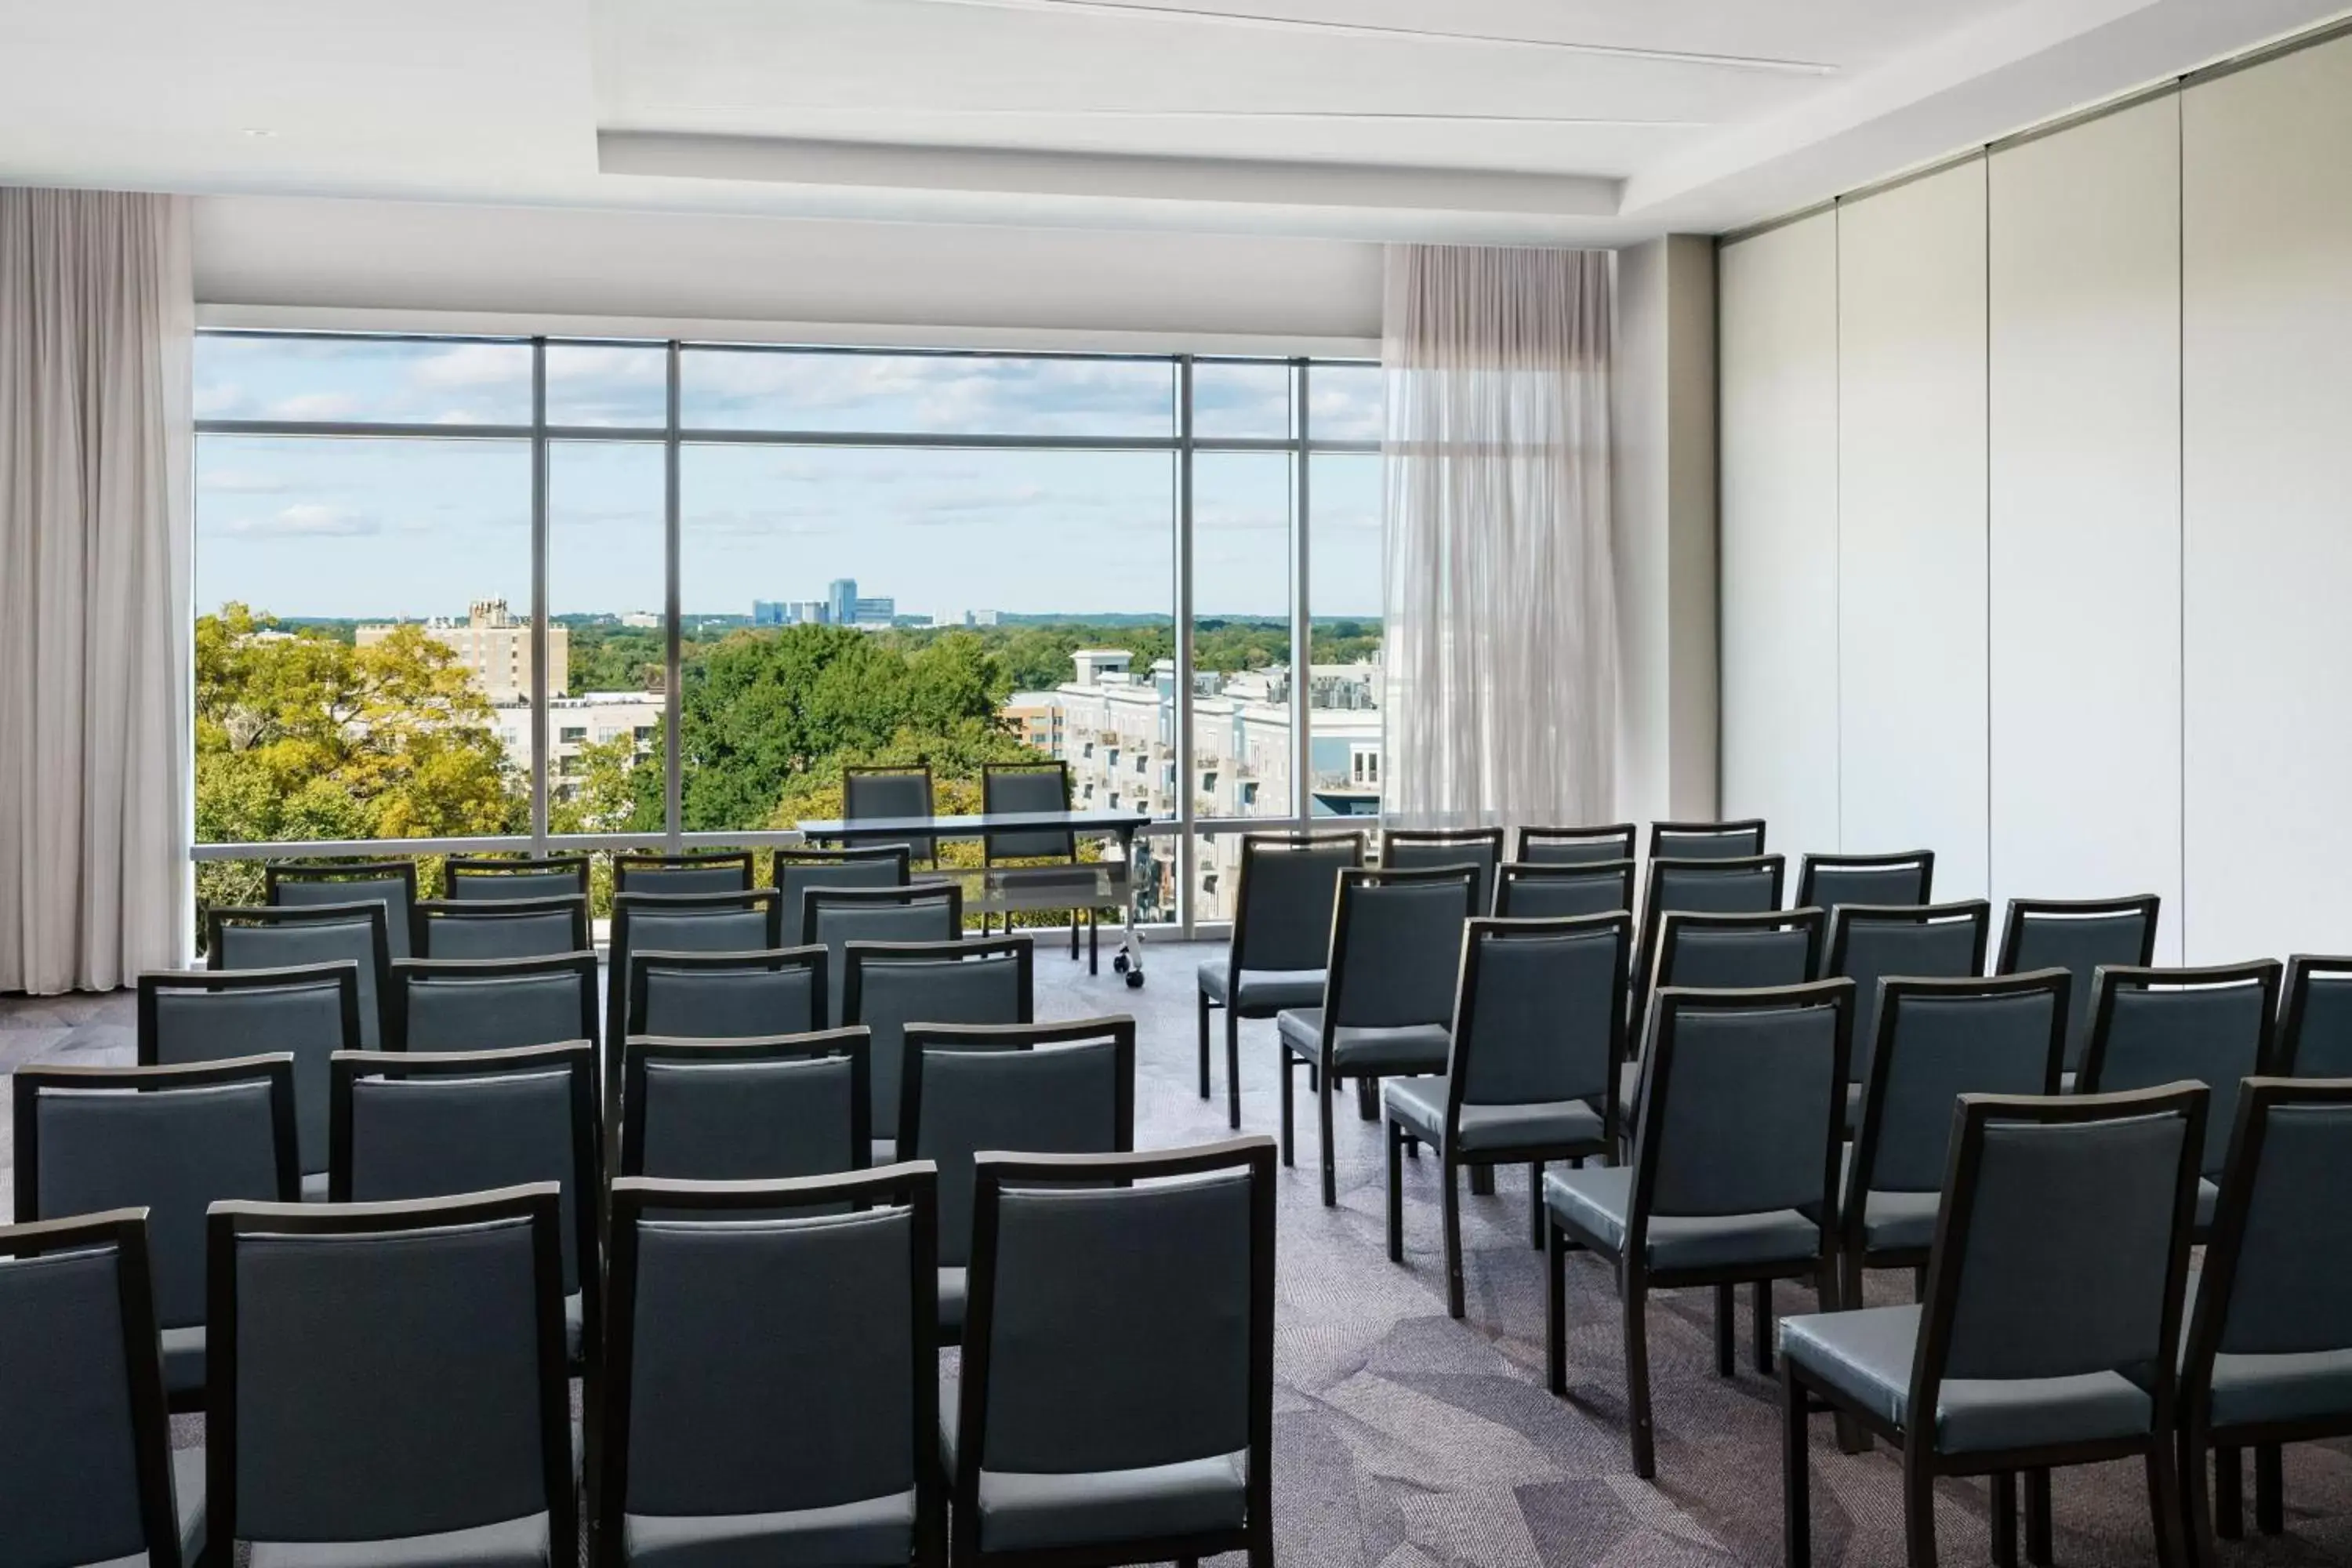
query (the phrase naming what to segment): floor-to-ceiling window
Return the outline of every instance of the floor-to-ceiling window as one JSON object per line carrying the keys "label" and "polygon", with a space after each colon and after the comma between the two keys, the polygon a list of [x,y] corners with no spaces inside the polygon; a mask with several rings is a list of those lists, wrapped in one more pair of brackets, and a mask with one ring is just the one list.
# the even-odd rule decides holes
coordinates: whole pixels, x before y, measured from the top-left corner
{"label": "floor-to-ceiling window", "polygon": [[[1153,819],[1137,866],[1144,918],[1195,923],[1230,916],[1234,834],[1250,826],[1300,827],[1376,799],[1379,737],[1378,369],[1294,360],[857,351],[670,343],[208,331],[200,338],[196,594],[199,897],[213,902],[256,894],[260,858],[391,840],[419,849],[764,841],[838,809],[845,767],[928,765],[941,812],[976,810],[987,763],[1061,760],[1076,805],[1140,811]],[[1340,710],[1370,794],[1320,787],[1331,710]]]}

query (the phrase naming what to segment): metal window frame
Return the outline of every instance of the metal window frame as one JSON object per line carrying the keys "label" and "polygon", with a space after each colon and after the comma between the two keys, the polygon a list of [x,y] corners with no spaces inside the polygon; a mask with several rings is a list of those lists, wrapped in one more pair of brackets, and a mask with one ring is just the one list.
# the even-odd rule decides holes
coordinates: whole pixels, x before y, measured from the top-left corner
{"label": "metal window frame", "polygon": [[[776,344],[582,336],[205,328],[198,335],[210,338],[528,346],[530,353],[530,413],[528,424],[452,425],[383,420],[341,421],[204,418],[194,421],[196,437],[526,442],[530,456],[532,761],[528,835],[460,836],[408,839],[205,843],[192,845],[192,862],[394,854],[425,855],[528,848],[529,852],[797,843],[794,830],[688,831],[683,828],[682,450],[688,446],[757,446],[920,450],[1121,451],[1166,453],[1171,457],[1177,788],[1174,816],[1144,828],[1147,837],[1176,838],[1178,929],[1186,939],[1223,924],[1196,919],[1197,841],[1204,832],[1298,831],[1311,826],[1311,457],[1381,451],[1380,440],[1318,440],[1311,430],[1310,382],[1316,364],[1356,364],[1356,360],[1259,356]],[[550,562],[552,554],[551,455],[556,443],[658,444],[664,450],[665,825],[642,833],[561,834],[551,831]],[[1171,403],[1169,434],[1092,436],[688,427],[682,421],[685,354],[701,352],[1034,362],[1118,362],[1168,366]],[[1200,816],[1192,781],[1194,732],[1193,459],[1200,453],[1286,453],[1292,460],[1290,558],[1292,784],[1286,815],[1237,817]],[[590,345],[641,347],[666,354],[665,421],[660,426],[553,425],[548,421],[547,350]],[[1287,435],[1276,437],[1199,437],[1194,430],[1194,365],[1201,362],[1285,365],[1292,408]]]}

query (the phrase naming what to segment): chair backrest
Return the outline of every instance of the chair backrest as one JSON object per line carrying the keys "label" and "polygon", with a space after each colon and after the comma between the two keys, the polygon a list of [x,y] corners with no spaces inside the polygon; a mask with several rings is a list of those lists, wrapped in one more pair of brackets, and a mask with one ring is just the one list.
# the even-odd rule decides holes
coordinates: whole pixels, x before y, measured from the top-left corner
{"label": "chair backrest", "polygon": [[[595,1503],[601,1539],[621,1542],[628,1517],[713,1518],[806,1512],[915,1493],[916,1539],[937,1542],[940,1531],[935,1173],[919,1163],[854,1174],[723,1185],[624,1177],[613,1189],[613,1334],[597,1417]],[[923,1553],[895,1546],[888,1555],[924,1562]]]}
{"label": "chair backrest", "polygon": [[1939,1192],[1948,1169],[1953,1104],[1963,1094],[2052,1095],[2058,1092],[2060,1068],[2069,1019],[2070,974],[2055,968],[2015,976],[1887,979],[1876,1000],[1876,1040],[1861,1076],[1864,1090],[1842,1215],[1857,1247],[1866,1214],[1860,1196],[1869,1191]]}
{"label": "chair backrest", "polygon": [[589,899],[583,894],[566,894],[499,900],[485,897],[419,901],[415,912],[414,952],[417,957],[436,960],[486,960],[555,956],[592,950]]}
{"label": "chair backrest", "polygon": [[900,1157],[932,1161],[939,1167],[940,1260],[943,1268],[965,1265],[971,1236],[973,1158],[985,1150],[1063,1153],[1110,1153],[1132,1150],[1136,1029],[1133,1018],[1116,1016],[1044,1025],[1002,1026],[912,1026],[906,1032],[898,1137]]}
{"label": "chair backrest", "polygon": [[1748,1214],[1801,1208],[1826,1215],[1833,1199],[1843,1142],[1843,1081],[1852,1012],[1852,982],[1832,979],[1787,987],[1731,992],[1666,989],[1655,994],[1656,1023],[1644,1058],[1637,1109],[1628,1258],[1642,1258],[1651,1216]]}
{"label": "chair backrest", "polygon": [[1465,865],[1417,870],[1355,869],[1341,872],[1328,963],[1324,1023],[1327,1033],[1338,1027],[1388,1027],[1451,1023],[1459,984],[1459,964],[1465,922],[1475,914],[1475,868]]}
{"label": "chair backrest", "polygon": [[2198,1085],[2179,1085],[2132,1093],[2059,1097],[1965,1096],[1955,1108],[1948,1171],[1923,1300],[1910,1409],[1934,1411],[1947,1379],[2019,1380],[2121,1373],[2151,1392],[2157,1431],[2168,1430],[2206,1094]]}
{"label": "chair backrest", "polygon": [[866,1169],[871,1160],[870,1036],[860,1027],[756,1038],[717,1040],[632,1037],[624,1046],[619,1173],[697,1181],[767,1181]]}
{"label": "chair backrest", "polygon": [[2092,1027],[2075,1087],[2082,1093],[2132,1090],[2185,1080],[2202,1082],[2211,1093],[2200,1170],[2207,1176],[2219,1176],[2226,1158],[2240,1081],[2266,1069],[2283,972],[2278,962],[2265,960],[2243,964],[2191,968],[2158,968],[2100,965],[2094,976],[2095,997]]}
{"label": "chair backrest", "polygon": [[2280,1076],[2308,1078],[2352,1077],[2352,958],[2294,954],[2288,961],[2272,1071]]}
{"label": "chair backrest", "polygon": [[[346,903],[247,908],[215,907],[207,911],[207,965],[216,971],[281,969],[350,961],[357,965],[359,1024],[362,1047],[376,1048],[382,1038],[382,999],[388,989],[389,954],[385,909],[380,900]],[[250,1044],[235,1054],[250,1054]]]}
{"label": "chair backrest", "polygon": [[[1066,812],[1069,808],[1068,764],[1058,760],[1032,763],[982,764],[982,811],[987,814]],[[983,835],[985,860],[992,864],[1001,860],[1032,858],[1075,859],[1076,836],[1069,828],[1049,826],[988,832]]]}
{"label": "chair backrest", "polygon": [[723,1039],[801,1034],[825,1027],[828,1014],[826,952],[819,945],[735,952],[657,952],[638,945],[630,953],[625,1033],[688,1039]]}
{"label": "chair backrest", "polygon": [[1009,936],[992,939],[907,943],[850,942],[844,948],[844,994],[840,1014],[844,1026],[864,1026],[873,1037],[871,1127],[876,1138],[897,1138],[906,1027],[910,1024],[1026,1025],[1034,1019],[1034,942],[1028,936]]}
{"label": "chair backrest", "polygon": [[811,888],[803,893],[803,934],[805,942],[824,945],[829,955],[827,995],[832,1025],[840,1025],[846,995],[846,947],[851,942],[939,942],[962,938],[962,892],[954,882],[929,882],[898,887],[847,888]]}
{"label": "chair backrest", "polygon": [[592,1346],[597,1320],[595,1229],[600,1186],[594,1059],[585,1041],[495,1051],[455,1053],[344,1053],[334,1058],[335,1145],[329,1188],[333,1202],[370,1204],[426,1199],[540,1183],[556,1184],[562,1223],[561,1258],[564,1291],[584,1290],[583,1313]]}
{"label": "chair backrest", "polygon": [[1518,830],[1514,862],[1531,865],[1588,865],[1631,861],[1636,854],[1636,824],[1624,823],[1590,827],[1523,826]]}
{"label": "chair backrest", "polygon": [[782,946],[802,946],[805,892],[812,888],[870,887],[901,887],[908,881],[908,855],[904,845],[830,849],[781,848],[773,852],[772,884],[782,896]]}
{"label": "chair backrest", "polygon": [[[1780,855],[1717,858],[1654,858],[1647,864],[1633,974],[1636,980],[1655,974],[1657,952],[1665,915],[1677,912],[1743,914],[1768,913],[1780,910],[1786,860]],[[1634,1040],[1644,1037],[1648,986],[1636,984],[1631,1026]]]}
{"label": "chair backrest", "polygon": [[1688,989],[1745,989],[1787,987],[1817,978],[1824,921],[1820,909],[1804,908],[1743,915],[1674,911],[1664,916],[1651,988],[1672,986]]}
{"label": "chair backrest", "polygon": [[1793,902],[1800,907],[1820,907],[1832,911],[1844,905],[1922,906],[1931,902],[1935,856],[1932,850],[1924,849],[1879,855],[1803,854]]}
{"label": "chair backrest", "polygon": [[[844,773],[844,820],[854,823],[878,819],[929,818],[935,814],[932,781],[929,766],[878,768],[846,768]],[[905,847],[912,859],[929,862],[937,860],[937,840],[931,834],[917,832],[894,840],[895,844]]]}
{"label": "chair backrest", "polygon": [[340,1205],[221,1204],[211,1212],[206,1444],[208,1551],[226,1553],[232,1540],[300,1542],[383,1541],[456,1531],[547,1513],[550,1563],[572,1563],[579,1552],[565,1358],[560,1193],[544,1184],[412,1203]]}
{"label": "chair backrest", "polygon": [[394,963],[387,1009],[385,1049],[450,1052],[493,1049],[599,1037],[598,963],[592,950],[550,956],[489,960],[415,959]]}
{"label": "chair backrest", "polygon": [[959,1392],[955,1525],[961,1562],[989,1546],[978,1500],[983,1472],[1056,1473],[1136,1469],[1245,1454],[1246,1519],[1262,1526],[1271,1497],[1275,1263],[1274,1143],[1256,1135],[1194,1148],[1097,1158],[990,1153],[978,1163],[975,1235]]}
{"label": "chair backrest", "polygon": [[1519,919],[1570,918],[1633,910],[1635,863],[1628,858],[1611,861],[1507,863],[1497,869],[1495,912],[1499,918]]}
{"label": "chair backrest", "polygon": [[2088,1035],[2091,1012],[2095,1001],[2094,972],[2101,963],[2143,967],[2153,963],[2159,905],[2157,894],[2101,900],[2010,900],[1994,973],[2007,974],[2053,966],[2067,968],[2074,977],[2073,1002],[2075,1012],[2065,1066],[2069,1072],[2077,1069]]}
{"label": "chair backrest", "polygon": [[72,1219],[0,1227],[0,1568],[26,1568],[139,1558],[151,1568],[180,1568],[182,1558],[171,1461],[171,1436],[150,1291],[144,1215],[132,1208],[81,1215]]}
{"label": "chair backrest", "polygon": [[1651,859],[1744,859],[1760,857],[1765,854],[1766,821],[1760,818],[1704,822],[1657,821],[1652,824],[1648,852]]}
{"label": "chair backrest", "polygon": [[1391,829],[1381,834],[1381,866],[1382,869],[1419,869],[1467,864],[1475,867],[1478,873],[1473,913],[1485,916],[1493,910],[1496,874],[1503,858],[1504,829],[1498,826],[1469,829]]}
{"label": "chair backrest", "polygon": [[451,856],[445,863],[445,887],[448,900],[509,900],[575,896],[586,897],[590,892],[590,857],[583,855],[503,858]]}
{"label": "chair backrest", "polygon": [[416,867],[411,859],[326,866],[288,866],[272,863],[264,866],[266,902],[279,907],[340,904],[373,900],[383,904],[386,913],[386,934],[389,955],[394,961],[410,956],[412,913],[417,899]]}
{"label": "chair backrest", "polygon": [[280,1054],[178,1067],[122,1068],[28,1066],[17,1069],[13,1081],[16,1219],[26,1222],[131,1207],[146,1210],[156,1323],[166,1330],[203,1323],[205,1302],[205,1234],[206,1206],[220,1198],[299,1202],[292,1058]]}
{"label": "chair backrest", "polygon": [[1241,840],[1236,903],[1228,958],[1233,972],[1318,970],[1326,966],[1330,944],[1339,873],[1362,866],[1366,837],[1360,832],[1314,835],[1245,834]]}
{"label": "chair backrest", "polygon": [[608,943],[608,981],[604,1026],[609,1047],[608,1061],[618,1061],[618,1043],[625,1034],[632,953],[638,950],[668,953],[764,952],[782,948],[781,895],[770,889],[751,891],[688,894],[616,893],[613,899]]}
{"label": "chair backrest", "polygon": [[142,1068],[209,1063],[268,1052],[292,1056],[297,1146],[300,1168],[305,1173],[325,1172],[329,1163],[331,1060],[333,1053],[362,1048],[362,1037],[358,965],[345,962],[279,969],[150,972],[138,976],[137,1058]]}
{"label": "chair backrest", "polygon": [[1601,1115],[1612,1142],[1617,1121],[1618,1063],[1622,1058],[1626,1015],[1624,976],[1633,944],[1633,917],[1622,910],[1601,915],[1550,920],[1472,919],[1465,930],[1458,999],[1452,1026],[1448,1076],[1449,1125],[1457,1138],[1462,1106],[1588,1100]]}
{"label": "chair backrest", "polygon": [[1855,1051],[1852,1069],[1857,1080],[1865,1075],[1877,1036],[1880,982],[1888,977],[1969,978],[1982,975],[1990,931],[1990,904],[1981,900],[1937,905],[1879,906],[1848,903],[1831,911],[1826,954],[1820,973],[1853,979],[1856,984]]}
{"label": "chair backrest", "polygon": [[2215,1355],[2307,1355],[2352,1350],[2352,1272],[2342,1265],[2352,1249],[2352,1208],[2333,1195],[2352,1191],[2352,1081],[2256,1077],[2242,1086],[2228,1160],[2190,1325],[2183,1370],[2184,1409],[2209,1420],[2211,1373]]}
{"label": "chair backrest", "polygon": [[755,885],[752,852],[749,850],[677,852],[624,852],[614,855],[614,891],[655,894],[695,894],[750,891]]}

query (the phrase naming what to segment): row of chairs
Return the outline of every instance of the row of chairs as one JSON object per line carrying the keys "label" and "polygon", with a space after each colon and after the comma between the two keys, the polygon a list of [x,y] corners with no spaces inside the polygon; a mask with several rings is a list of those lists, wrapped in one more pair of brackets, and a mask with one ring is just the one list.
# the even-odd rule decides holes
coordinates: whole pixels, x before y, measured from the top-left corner
{"label": "row of chairs", "polygon": [[230,1563],[239,1545],[269,1568],[396,1560],[411,1568],[579,1562],[583,1511],[592,1562],[607,1566],[757,1562],[858,1564],[1126,1563],[1244,1552],[1255,1568],[1270,1564],[1275,1246],[1272,1145],[1256,1138],[1139,1155],[982,1154],[971,1163],[969,1316],[957,1380],[942,1382],[933,1302],[947,1217],[960,1200],[932,1161],[792,1180],[719,1183],[626,1178],[613,1186],[602,1353],[586,1373],[584,1429],[573,1424],[568,1390],[564,1194],[547,1182],[425,1200],[325,1205],[220,1200],[200,1215],[216,1341],[203,1448],[171,1449],[151,1289],[152,1215],[137,1207],[0,1229],[0,1559],[13,1565],[142,1560],[152,1568]]}

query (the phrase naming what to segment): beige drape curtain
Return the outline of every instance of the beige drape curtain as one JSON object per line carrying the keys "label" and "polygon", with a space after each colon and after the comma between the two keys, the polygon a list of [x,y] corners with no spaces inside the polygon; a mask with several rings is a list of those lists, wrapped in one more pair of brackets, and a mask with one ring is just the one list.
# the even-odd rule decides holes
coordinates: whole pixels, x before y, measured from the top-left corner
{"label": "beige drape curtain", "polygon": [[1610,535],[1609,430],[1612,259],[1607,252],[1408,245],[1388,249],[1384,321],[1385,816],[1397,826],[1572,825],[1612,820],[1618,682],[1616,621]]}
{"label": "beige drape curtain", "polygon": [[192,288],[184,199],[142,195],[0,188],[0,992],[115,988],[143,969],[184,963],[188,945],[187,655]]}

